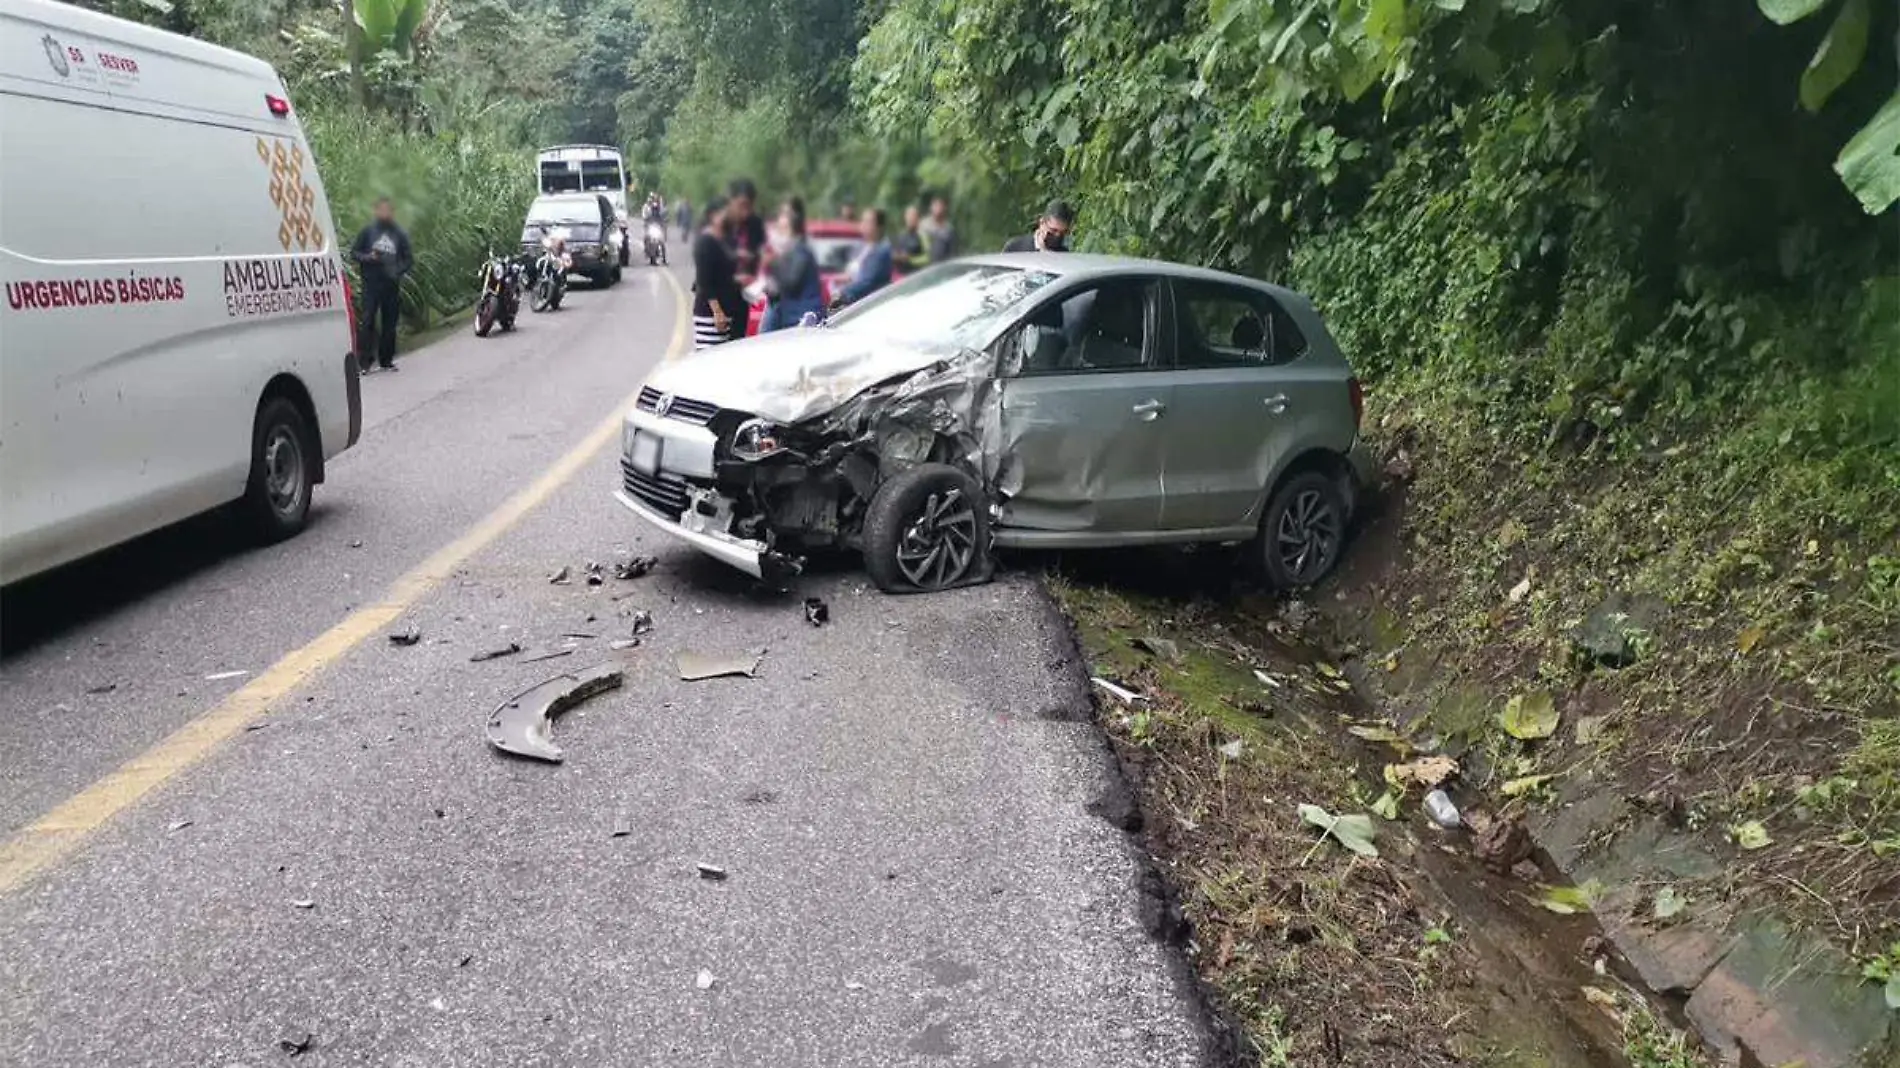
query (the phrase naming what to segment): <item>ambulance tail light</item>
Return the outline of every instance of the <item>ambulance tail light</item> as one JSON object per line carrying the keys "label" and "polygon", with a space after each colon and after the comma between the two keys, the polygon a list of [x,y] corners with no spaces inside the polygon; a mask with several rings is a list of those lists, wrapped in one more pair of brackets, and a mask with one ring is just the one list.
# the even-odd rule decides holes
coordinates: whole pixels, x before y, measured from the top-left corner
{"label": "ambulance tail light", "polygon": [[289,101],[285,98],[270,94],[266,94],[266,103],[268,111],[274,116],[282,118],[289,115],[291,110]]}

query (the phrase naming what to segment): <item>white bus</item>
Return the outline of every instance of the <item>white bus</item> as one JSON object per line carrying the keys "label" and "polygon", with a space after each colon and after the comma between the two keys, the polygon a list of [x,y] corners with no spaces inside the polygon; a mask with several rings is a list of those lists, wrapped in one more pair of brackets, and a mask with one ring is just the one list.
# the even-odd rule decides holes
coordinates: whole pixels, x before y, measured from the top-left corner
{"label": "white bus", "polygon": [[357,441],[362,417],[348,292],[329,209],[311,151],[279,77],[267,64],[239,53],[49,0],[0,0],[0,428],[0,586],[231,502],[269,539],[300,531],[327,461]]}
{"label": "white bus", "polygon": [[579,192],[597,192],[607,195],[618,213],[624,218],[628,212],[627,193],[627,177],[622,154],[618,148],[600,145],[562,145],[543,149],[538,155],[538,192],[543,195]]}

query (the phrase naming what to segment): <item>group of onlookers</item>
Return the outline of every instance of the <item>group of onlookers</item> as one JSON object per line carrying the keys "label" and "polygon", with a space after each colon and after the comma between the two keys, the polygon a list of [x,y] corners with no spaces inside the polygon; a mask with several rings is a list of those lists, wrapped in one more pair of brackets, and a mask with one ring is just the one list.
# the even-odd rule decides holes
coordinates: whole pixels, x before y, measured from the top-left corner
{"label": "group of onlookers", "polygon": [[[808,317],[822,318],[889,285],[894,277],[955,257],[959,246],[947,196],[931,196],[927,214],[914,205],[905,209],[902,229],[894,239],[887,233],[887,216],[881,208],[868,208],[861,213],[848,201],[841,205],[839,217],[857,223],[864,243],[827,305],[818,262],[806,235],[805,202],[795,195],[784,202],[770,231],[756,209],[757,190],[751,181],[741,178],[730,183],[726,197],[714,197],[706,206],[700,232],[693,238],[694,286],[693,318],[696,347],[707,347],[745,336],[749,311],[746,287],[760,282],[767,303],[759,331],[768,332],[798,325]],[[1067,201],[1054,200],[1045,208],[1034,231],[1010,240],[1004,252],[1064,252],[1076,215]]]}

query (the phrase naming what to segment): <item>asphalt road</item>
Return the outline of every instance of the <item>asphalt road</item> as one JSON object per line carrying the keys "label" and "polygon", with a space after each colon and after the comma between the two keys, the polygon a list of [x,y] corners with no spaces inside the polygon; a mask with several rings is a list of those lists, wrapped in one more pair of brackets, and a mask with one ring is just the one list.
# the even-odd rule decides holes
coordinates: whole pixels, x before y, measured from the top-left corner
{"label": "asphalt road", "polygon": [[[1066,634],[1032,583],[1018,578],[937,597],[885,598],[846,566],[807,578],[793,596],[775,596],[639,527],[614,501],[617,436],[558,484],[543,478],[618,409],[677,336],[680,294],[658,271],[635,269],[616,290],[576,290],[561,313],[526,317],[520,334],[481,341],[461,333],[366,381],[364,440],[333,464],[307,533],[279,547],[245,550],[213,522],[194,523],[4,594],[0,702],[0,859],[57,837],[41,867],[0,884],[0,1065],[459,1065],[843,1065],[1140,1066],[1205,1064],[1211,1048],[1177,955],[1145,933],[1142,859],[1128,837],[1089,810],[1116,787]],[[612,658],[624,661],[627,683],[557,721],[561,766],[514,760],[488,748],[481,728],[494,706],[545,677]],[[314,673],[213,737],[201,731],[299,649]],[[759,677],[681,682],[674,655],[762,651]],[[660,556],[653,575],[589,587],[581,570],[638,552]],[[510,642],[567,656],[470,663],[471,654]],[[609,651],[643,608],[656,625],[638,649]],[[800,601],[814,594],[830,602],[831,623],[809,626]],[[402,612],[367,635],[348,625],[393,604]],[[417,578],[424,560],[459,545],[452,567]],[[484,519],[532,492],[516,523]],[[399,648],[383,632],[413,626],[422,643]],[[698,878],[699,862],[725,867],[725,882]],[[143,794],[124,788],[127,775],[158,782]]]}

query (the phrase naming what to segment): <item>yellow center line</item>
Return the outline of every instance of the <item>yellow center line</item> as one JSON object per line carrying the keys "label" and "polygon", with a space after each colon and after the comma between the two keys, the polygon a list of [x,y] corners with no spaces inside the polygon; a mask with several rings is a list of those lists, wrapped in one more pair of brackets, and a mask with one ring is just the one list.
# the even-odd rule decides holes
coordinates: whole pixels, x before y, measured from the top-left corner
{"label": "yellow center line", "polygon": [[[225,699],[0,843],[0,894],[10,893],[81,845],[86,836],[166,782],[211,754],[217,747],[370,636],[384,630],[476,553],[489,545],[553,495],[603,447],[615,440],[631,396],[606,420],[529,485],[413,569],[396,579],[377,601],[361,607],[304,646],[288,654]],[[667,270],[661,274],[675,295],[676,323],[664,360],[676,359],[684,350],[691,310],[679,284]]]}

